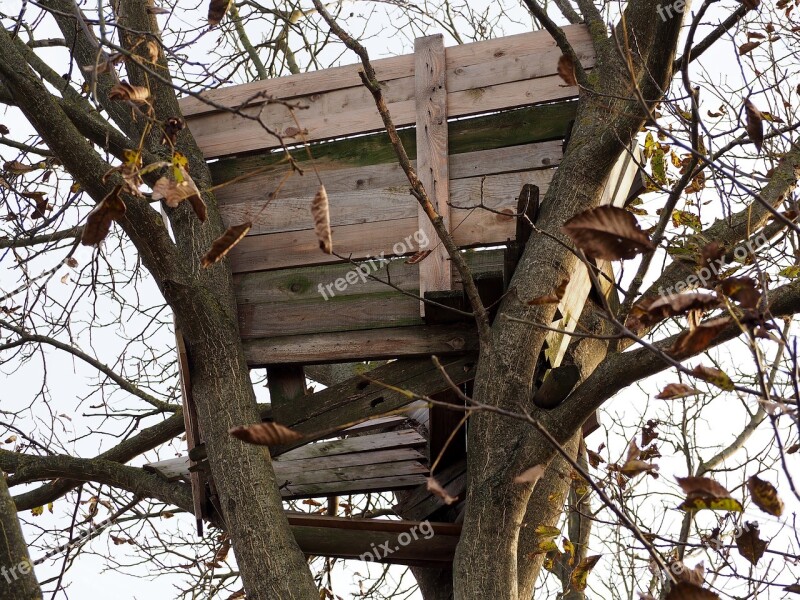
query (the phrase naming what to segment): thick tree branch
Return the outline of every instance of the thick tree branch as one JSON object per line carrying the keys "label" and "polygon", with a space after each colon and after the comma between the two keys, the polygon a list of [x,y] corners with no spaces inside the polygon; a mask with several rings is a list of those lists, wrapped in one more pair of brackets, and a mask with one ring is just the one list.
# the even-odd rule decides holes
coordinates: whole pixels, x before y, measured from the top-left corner
{"label": "thick tree branch", "polygon": [[[147,451],[151,450],[167,442],[180,434],[184,431],[184,424],[183,413],[179,411],[162,422],[147,428],[97,456],[96,459],[121,463],[125,463]],[[33,490],[14,497],[18,510],[28,510],[54,501],[67,493],[79,483],[71,479],[60,478]],[[28,482],[16,475],[15,481],[21,483]]]}

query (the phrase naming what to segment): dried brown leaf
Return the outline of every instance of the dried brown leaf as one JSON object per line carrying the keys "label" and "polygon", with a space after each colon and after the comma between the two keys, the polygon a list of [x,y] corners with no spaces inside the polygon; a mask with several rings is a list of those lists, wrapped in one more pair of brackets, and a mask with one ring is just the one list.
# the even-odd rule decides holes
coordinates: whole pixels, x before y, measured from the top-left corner
{"label": "dried brown leaf", "polygon": [[759,152],[761,151],[764,136],[763,127],[763,118],[761,113],[748,98],[744,103],[746,118],[746,131],[751,141],[756,147]]}
{"label": "dried brown leaf", "polygon": [[35,207],[30,216],[33,220],[45,218],[46,214],[45,213],[52,210],[53,206],[47,202],[46,195],[44,192],[27,192],[20,194],[24,197],[34,200]]}
{"label": "dried brown leaf", "polygon": [[122,190],[122,185],[117,185],[88,215],[82,232],[81,243],[88,246],[98,244],[104,240],[110,230],[112,221],[118,220],[124,216],[126,210],[126,206],[120,195]]}
{"label": "dried brown leaf", "polygon": [[405,261],[405,264],[417,264],[423,260],[432,253],[432,250],[420,250],[414,254]]}
{"label": "dried brown leaf", "polygon": [[681,333],[676,340],[673,345],[667,352],[674,357],[687,356],[692,356],[701,352],[708,348],[716,337],[733,322],[731,318],[727,316],[723,316],[701,323],[697,326]]}
{"label": "dried brown leaf", "polygon": [[578,86],[575,73],[575,67],[572,58],[566,54],[562,54],[558,61],[557,70],[558,74],[566,84],[568,86]]}
{"label": "dried brown leaf", "polygon": [[666,385],[662,391],[654,397],[657,399],[678,399],[694,395],[700,394],[701,392],[695,388],[686,384],[680,383],[671,383]]}
{"label": "dried brown leaf", "polygon": [[229,227],[223,234],[212,243],[211,247],[201,260],[201,267],[206,268],[218,262],[247,235],[252,226],[252,222],[246,222],[242,224]]}
{"label": "dried brown leaf", "polygon": [[320,185],[316,194],[313,200],[311,210],[314,223],[315,232],[319,242],[320,249],[327,254],[332,254],[332,238],[330,226],[330,219],[328,197],[324,185]]}
{"label": "dried brown leaf", "polygon": [[270,446],[275,446],[289,443],[303,439],[304,436],[280,424],[273,422],[263,422],[257,424],[236,427],[229,429],[229,434],[244,442],[255,445]]}
{"label": "dried brown leaf", "polygon": [[607,260],[626,260],[654,248],[653,244],[641,229],[634,215],[624,209],[611,206],[602,206],[579,213],[567,221],[562,229],[589,258],[599,258]]}
{"label": "dried brown leaf", "polygon": [[734,391],[734,384],[728,375],[720,370],[712,367],[708,367],[701,365],[699,365],[690,371],[691,374],[720,388],[726,391]]}
{"label": "dried brown leaf", "polygon": [[721,281],[719,288],[722,293],[739,303],[743,308],[750,309],[757,309],[762,294],[758,291],[758,284],[754,279],[747,277],[730,277]]}
{"label": "dried brown leaf", "polygon": [[108,96],[109,100],[129,101],[136,103],[146,103],[150,95],[148,88],[140,86],[134,86],[126,81],[122,81],[109,89]]}
{"label": "dried brown leaf", "polygon": [[758,524],[755,522],[747,522],[742,529],[742,533],[735,538],[736,545],[740,554],[754,566],[756,566],[758,562],[763,555],[768,545],[768,542],[760,538]]}
{"label": "dried brown leaf", "polygon": [[570,578],[571,588],[576,591],[581,592],[585,590],[588,584],[588,575],[601,557],[601,555],[595,555],[591,556],[588,556],[581,561],[577,567],[573,571]]}
{"label": "dried brown leaf", "polygon": [[563,297],[569,282],[569,278],[565,278],[558,286],[553,292],[553,293],[533,298],[526,303],[529,305],[559,304]]}
{"label": "dried brown leaf", "polygon": [[208,12],[208,22],[210,27],[214,27],[220,23],[230,8],[231,0],[210,0]]}
{"label": "dried brown leaf", "polygon": [[688,582],[682,581],[672,586],[665,600],[720,600],[720,597],[715,593],[706,589]]}
{"label": "dried brown leaf", "polygon": [[784,504],[778,494],[777,490],[772,484],[754,475],[747,480],[746,484],[751,496],[753,503],[766,513],[778,517],[782,516]]}
{"label": "dried brown leaf", "polygon": [[759,41],[749,41],[739,46],[738,52],[740,56],[746,54],[750,52],[759,46],[760,46],[761,42]]}

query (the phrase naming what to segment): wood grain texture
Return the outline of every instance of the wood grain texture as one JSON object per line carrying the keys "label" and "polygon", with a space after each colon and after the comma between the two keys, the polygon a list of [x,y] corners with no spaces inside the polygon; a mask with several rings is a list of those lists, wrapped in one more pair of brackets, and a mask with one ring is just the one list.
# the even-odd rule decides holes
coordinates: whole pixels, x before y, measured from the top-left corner
{"label": "wood grain texture", "polygon": [[402,357],[444,356],[469,352],[477,347],[477,339],[474,326],[462,324],[436,326],[414,326],[376,329],[360,331],[311,334],[244,340],[245,357],[251,368],[270,364],[312,364],[316,363],[390,359]]}
{"label": "wood grain texture", "polygon": [[[288,142],[314,141],[380,130],[382,123],[370,95],[357,77],[358,66],[352,66],[244,85],[208,93],[207,97],[217,103],[236,109],[250,118],[204,105],[194,97],[181,102],[189,127],[207,158],[280,147],[279,140],[257,124],[255,117],[286,137]],[[507,38],[458,46],[450,49],[441,75],[449,91],[446,101],[448,115],[454,117],[574,97],[575,91],[563,86],[555,71],[560,51],[546,32],[536,32]],[[375,61],[378,76],[382,81],[386,101],[396,126],[413,125],[416,115],[413,74],[413,55]],[[564,29],[584,65],[590,68],[593,63],[592,47],[587,30],[579,25]],[[267,94],[279,99],[291,100],[303,109],[291,110],[281,103],[264,103]],[[302,138],[298,135],[295,115],[304,131]]]}
{"label": "wood grain texture", "polygon": [[[448,147],[446,66],[443,36],[439,34],[415,39],[415,101],[416,115],[417,173],[433,208],[446,230],[450,230],[449,154]],[[420,297],[429,291],[442,291],[452,289],[452,279],[447,252],[439,239],[434,226],[423,207],[418,205],[418,231],[427,243],[419,249],[431,253],[419,263],[419,285]],[[420,301],[419,308],[421,317],[425,315],[425,305]]]}
{"label": "wood grain texture", "polygon": [[[415,201],[407,192],[395,193],[366,192],[362,195],[337,194],[330,198],[333,236],[338,253],[356,260],[384,255],[413,254],[419,247],[414,238],[419,222]],[[515,235],[516,196],[524,183],[534,183],[545,193],[553,176],[553,169],[515,172],[454,180],[450,187],[451,231],[459,247],[488,246],[504,242]],[[336,262],[341,260],[321,252],[312,228],[248,236],[228,254],[232,270],[236,273]],[[310,220],[306,214],[301,222],[310,228]],[[289,223],[288,214],[278,222]]]}

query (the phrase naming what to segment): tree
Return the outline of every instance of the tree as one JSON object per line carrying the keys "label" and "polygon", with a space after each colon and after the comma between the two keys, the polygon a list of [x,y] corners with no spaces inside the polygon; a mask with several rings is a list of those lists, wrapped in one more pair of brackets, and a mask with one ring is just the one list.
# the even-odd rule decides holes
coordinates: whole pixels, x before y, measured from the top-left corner
{"label": "tree", "polygon": [[[619,11],[583,0],[555,2],[559,15],[527,0],[529,14],[560,45],[565,83],[580,86],[580,105],[564,155],[511,284],[492,325],[447,231],[436,229],[463,276],[481,340],[469,428],[469,485],[462,533],[452,572],[414,571],[425,598],[530,598],[544,565],[555,573],[569,597],[583,597],[583,579],[589,571],[589,489],[654,562],[654,583],[641,591],[661,593],[661,580],[677,589],[688,569],[673,568],[691,547],[689,516],[679,534],[666,538],[675,555],[664,553],[634,511],[631,480],[655,468],[634,446],[618,467],[592,477],[577,433],[585,420],[622,389],[669,369],[739,396],[752,415],[743,435],[706,460],[680,414],[675,417],[690,476],[708,474],[744,445],[763,422],[771,425],[772,447],[751,467],[776,464],[797,498],[786,453],[797,435],[795,356],[791,328],[773,324],[800,311],[794,251],[797,231],[794,189],[800,169],[800,149],[795,138],[797,28],[788,2],[771,7],[707,0],[690,15],[688,7],[631,0]],[[181,434],[184,425],[172,372],[162,364],[165,303],[186,341],[192,390],[218,496],[222,547],[230,540],[247,598],[318,598],[318,586],[289,528],[268,452],[229,436],[229,428],[261,420],[238,330],[233,282],[225,261],[207,269],[200,266],[204,255],[224,232],[208,167],[191,134],[182,130],[176,92],[198,94],[213,82],[263,78],[316,65],[337,37],[362,60],[366,84],[379,101],[381,92],[365,49],[348,30],[346,14],[330,15],[324,5],[268,8],[256,2],[211,2],[210,20],[223,23],[229,53],[204,65],[188,59],[190,32],[159,28],[160,6],[126,0],[99,6],[103,12],[91,19],[71,0],[46,0],[6,18],[0,36],[0,101],[20,112],[33,132],[0,140],[22,154],[5,162],[4,196],[9,215],[0,248],[15,258],[20,287],[1,322],[9,365],[25,364],[47,347],[64,351],[104,376],[98,390],[108,419],[127,418],[124,440],[92,459],[75,456],[55,434],[37,437],[23,421],[5,423],[25,442],[0,454],[9,487],[50,480],[13,498],[19,512],[48,505],[83,484],[107,486],[116,500],[149,498],[192,512],[191,490],[125,464]],[[535,382],[544,375],[538,361],[556,304],[526,302],[549,294],[591,255],[629,259],[618,238],[642,236],[621,216],[609,239],[596,234],[598,216],[590,217],[615,162],[644,132],[647,208],[658,207],[649,238],[655,250],[639,244],[635,274],[618,270],[619,307],[600,301],[586,305],[567,358],[580,370],[580,382],[557,407],[539,408],[530,403]],[[466,21],[477,38],[490,34],[499,18],[447,3],[419,13],[415,7],[390,8],[410,26],[439,26],[456,37]],[[146,320],[118,361],[105,362],[76,344],[108,321],[122,325],[133,315]],[[78,268],[74,256],[80,239],[99,243],[112,220],[120,227],[91,255],[90,270],[69,298],[52,297],[45,284],[63,264]],[[722,369],[690,369],[683,361],[738,338],[751,353],[733,380]],[[166,174],[195,183],[200,197],[159,211],[142,189]],[[591,71],[583,66],[556,22],[586,23],[598,58]],[[724,88],[718,64],[700,59],[716,53],[739,59],[740,80]],[[567,517],[570,546],[542,545],[542,531]],[[768,586],[767,571],[741,580],[724,553],[717,556],[733,589],[749,579]],[[688,314],[690,330],[672,335],[651,331],[659,322]],[[719,488],[699,490],[686,483],[687,502],[729,499]],[[115,409],[106,396],[113,387],[137,399],[136,410]],[[564,235],[563,224],[583,213],[589,237]],[[741,272],[698,276],[693,272],[722,260]],[[550,465],[538,481],[515,482],[515,477],[533,465]],[[41,53],[57,47],[67,73],[63,77]],[[663,292],[699,286],[719,293],[671,297]],[[18,540],[3,556],[3,565],[15,566],[22,551]],[[697,391],[688,386],[663,390],[665,397],[692,396]],[[249,38],[266,21],[273,33],[255,45]],[[430,201],[410,169],[409,183],[421,203]],[[141,292],[154,283],[163,301],[151,303]],[[45,381],[35,400],[48,403],[53,392]],[[30,597],[28,589],[12,585],[10,597]],[[49,23],[57,27],[61,38],[42,38]],[[728,38],[747,31],[747,41],[737,48]],[[714,310],[718,320],[700,323],[698,314]],[[773,364],[765,356],[772,347],[780,349]],[[102,495],[90,498],[90,518]],[[145,348],[149,353],[132,361],[131,353]]]}

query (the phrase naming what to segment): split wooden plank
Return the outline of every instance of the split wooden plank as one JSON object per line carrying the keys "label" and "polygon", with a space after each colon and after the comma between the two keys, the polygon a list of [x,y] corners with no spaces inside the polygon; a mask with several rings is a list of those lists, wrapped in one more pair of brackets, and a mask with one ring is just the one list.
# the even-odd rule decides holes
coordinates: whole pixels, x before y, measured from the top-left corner
{"label": "split wooden plank", "polygon": [[281,456],[281,462],[285,463],[319,457],[398,448],[416,448],[425,446],[426,439],[414,430],[402,430],[383,433],[373,434],[304,445],[289,451]]}
{"label": "split wooden plank", "polygon": [[[479,87],[486,85],[486,77],[498,77],[497,71],[507,71],[499,75],[503,80],[532,78],[530,72],[521,69],[532,68],[529,63],[539,57],[543,65],[554,68],[552,57],[546,55],[558,51],[550,35],[542,30],[454,46],[448,50],[447,76],[462,80],[461,86]],[[264,98],[292,99],[342,89],[362,86],[359,63],[339,67],[207,91],[200,97],[188,97],[180,100],[181,111],[186,118],[220,110],[208,102],[230,108],[253,103],[264,103]],[[397,79],[409,78],[414,75],[414,55],[402,55],[372,61],[379,81],[388,84]],[[566,26],[563,31],[586,67],[593,66],[593,50],[587,27],[580,26]],[[454,81],[449,81],[451,89],[465,89]],[[491,63],[491,69],[480,68],[486,63]]]}
{"label": "split wooden plank", "polygon": [[350,361],[394,359],[404,357],[443,356],[466,353],[477,348],[476,332],[473,325],[458,323],[449,325],[431,326],[414,326],[319,334],[310,334],[243,340],[245,356],[250,367],[261,367],[267,364],[301,364]]}
{"label": "split wooden plank", "polygon": [[[419,250],[431,252],[419,264],[419,295],[423,296],[427,291],[443,291],[452,289],[452,280],[448,254],[438,237],[433,221],[438,221],[446,231],[450,231],[450,213],[448,203],[450,199],[449,184],[450,180],[448,159],[447,94],[445,75],[446,67],[444,41],[442,34],[438,34],[415,39],[415,85],[417,173],[430,201],[428,208],[418,205],[418,221],[420,237],[427,241]],[[419,302],[420,316],[425,315],[425,303]]]}
{"label": "split wooden plank", "polygon": [[[369,493],[413,488],[425,482],[425,474],[410,474],[384,477],[360,479],[350,482],[333,482],[290,485],[280,490],[282,496],[285,500],[294,499]],[[387,468],[387,473],[391,472]]]}
{"label": "split wooden plank", "polygon": [[[572,272],[568,286],[558,307],[561,318],[550,326],[562,330],[558,332],[549,332],[546,339],[547,344],[545,355],[552,368],[559,366],[572,338],[567,334],[574,331],[591,288],[591,281],[586,267],[581,264]],[[623,207],[628,194],[638,175],[640,160],[629,152],[625,152],[618,160],[607,179],[600,204]]]}
{"label": "split wooden plank", "polygon": [[[202,443],[199,421],[192,396],[192,389],[189,368],[188,354],[182,334],[176,323],[175,328],[176,343],[178,354],[178,361],[187,448],[187,453]],[[207,500],[205,489],[205,476],[201,473],[193,472],[188,476],[193,496],[193,508],[196,521],[197,534],[202,536],[203,528],[203,521],[206,516],[205,511]],[[187,467],[194,466],[194,461],[190,461]]]}
{"label": "split wooden plank", "polygon": [[[409,390],[421,396],[430,396],[447,389],[449,385],[429,358],[398,360],[372,370],[369,374],[370,381],[355,377],[316,393],[299,399],[288,407],[283,424],[308,437],[304,440],[282,447],[284,451],[305,444],[310,439],[317,439],[334,431],[345,428],[355,421],[408,408],[414,403],[414,399],[396,389]],[[474,355],[455,358],[441,358],[442,366],[450,379],[457,385],[474,378],[476,362]]]}

